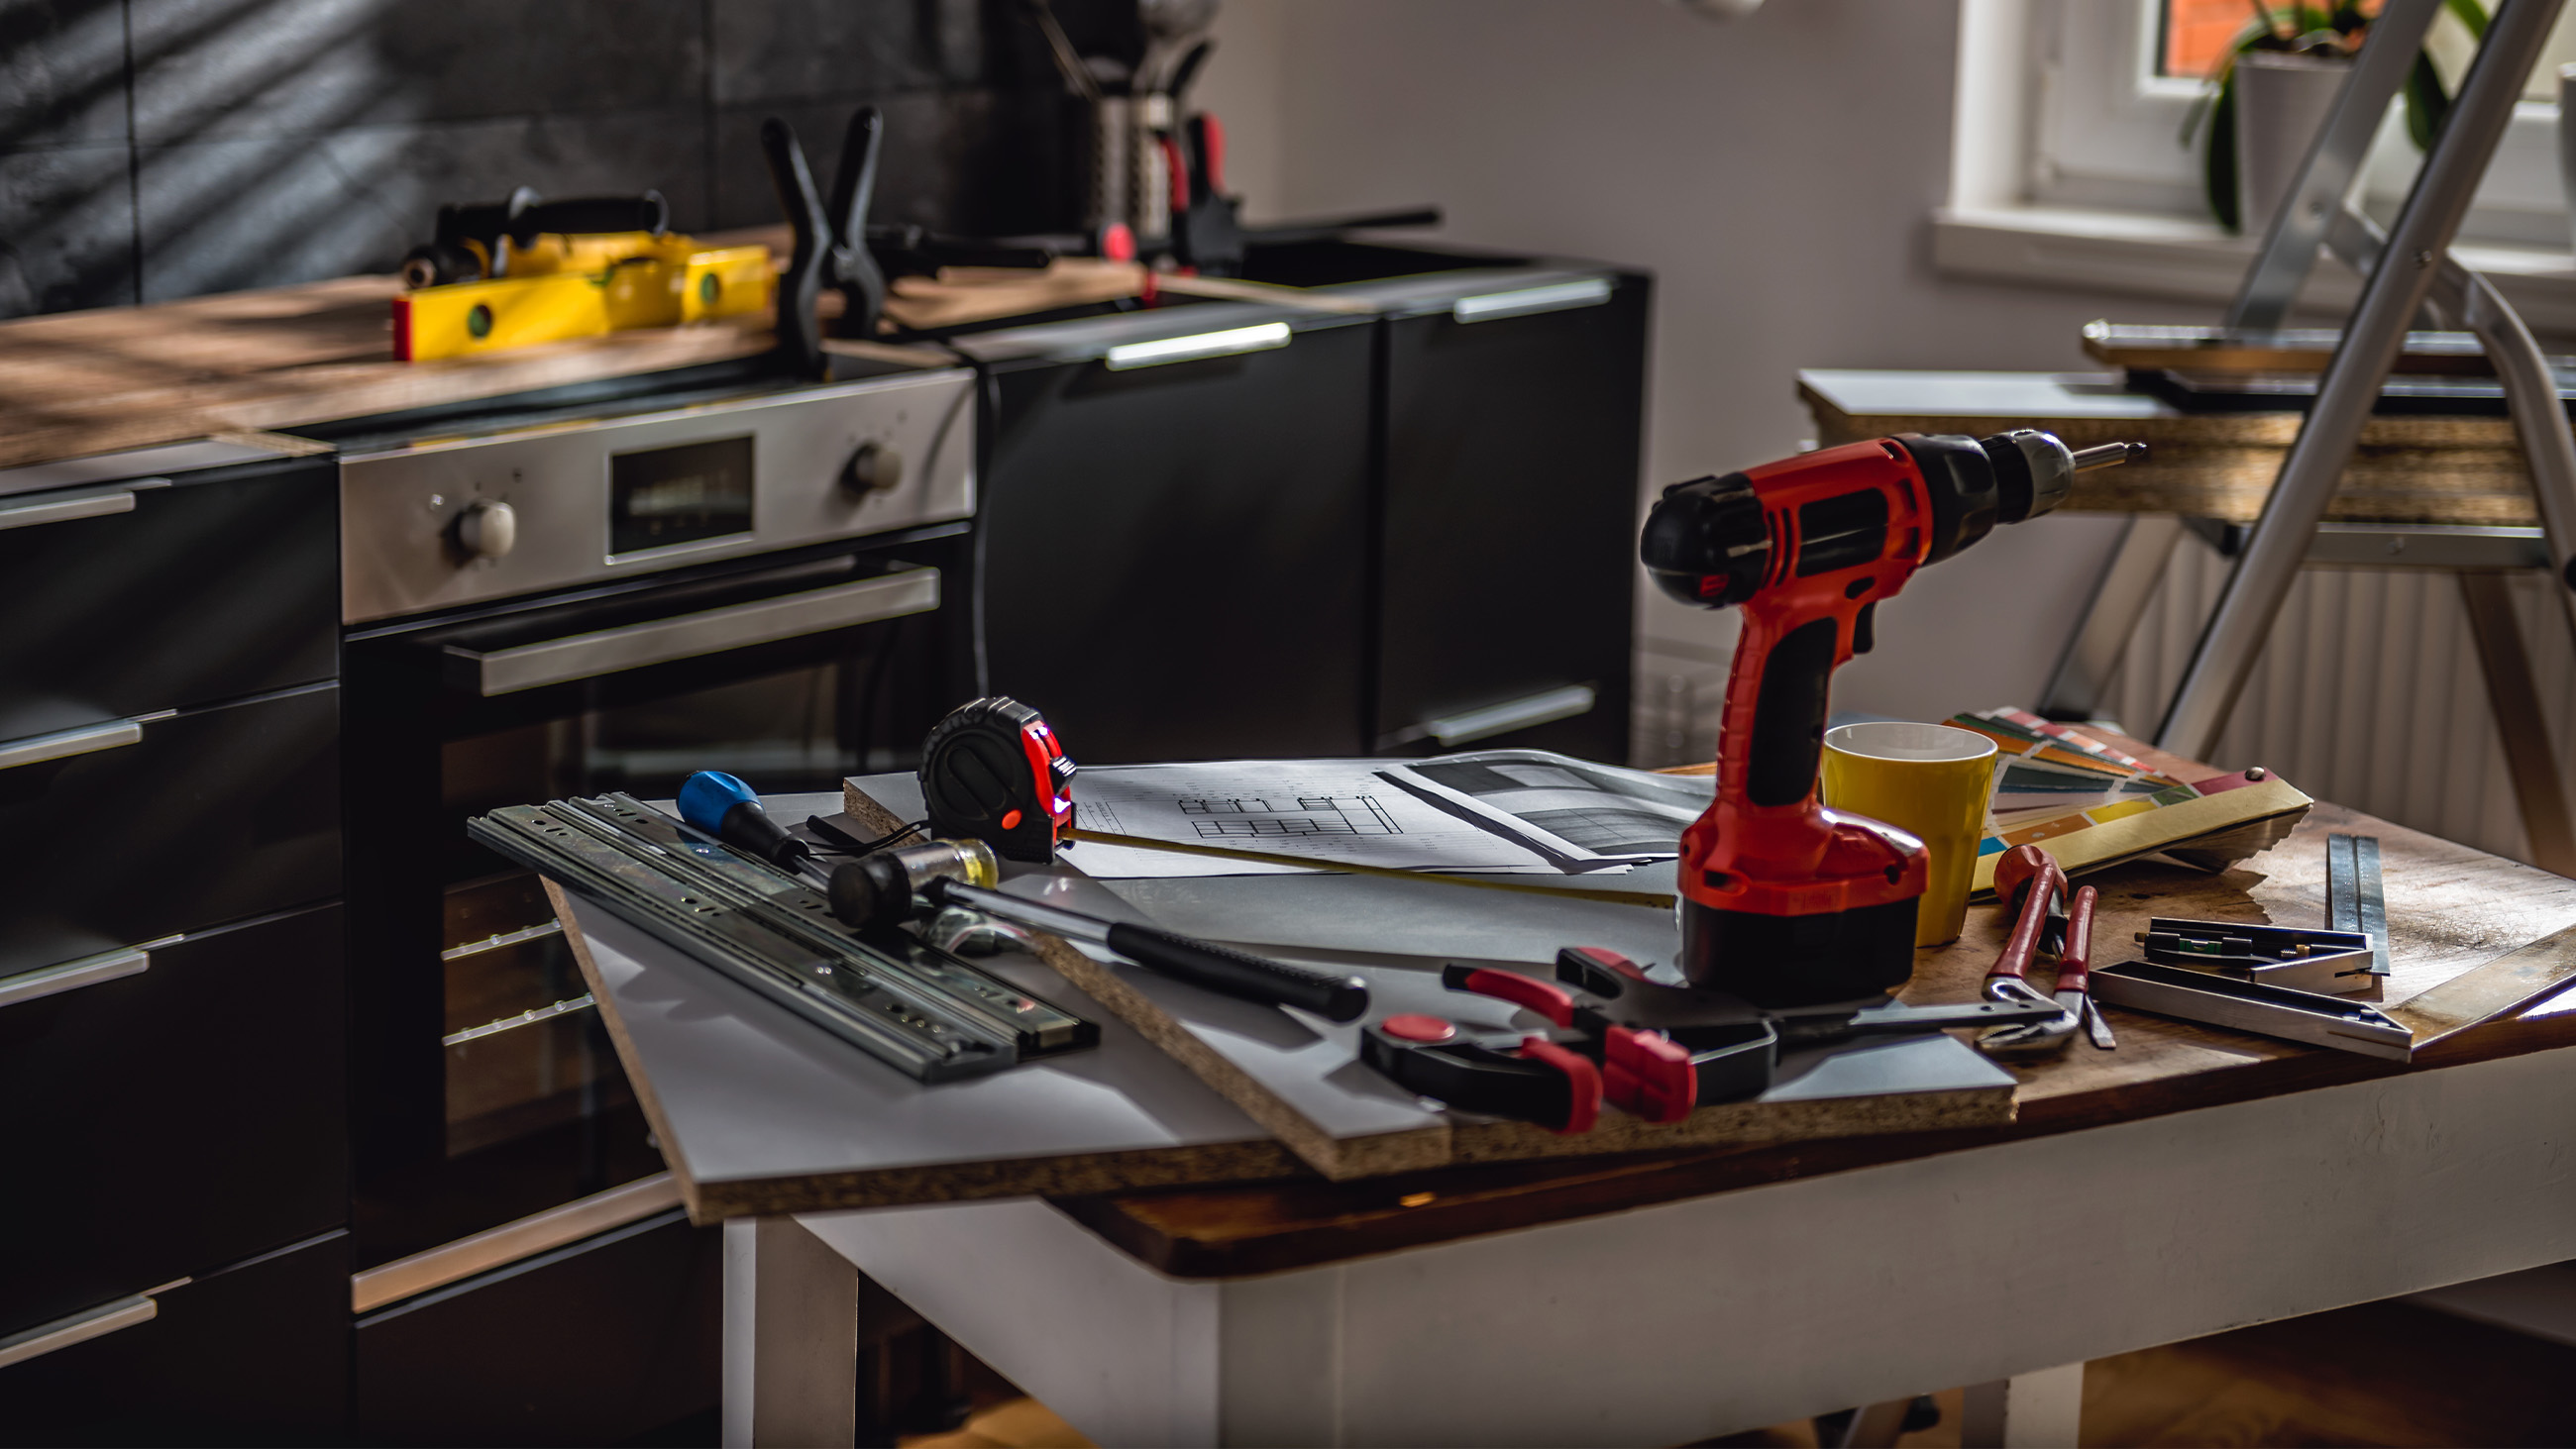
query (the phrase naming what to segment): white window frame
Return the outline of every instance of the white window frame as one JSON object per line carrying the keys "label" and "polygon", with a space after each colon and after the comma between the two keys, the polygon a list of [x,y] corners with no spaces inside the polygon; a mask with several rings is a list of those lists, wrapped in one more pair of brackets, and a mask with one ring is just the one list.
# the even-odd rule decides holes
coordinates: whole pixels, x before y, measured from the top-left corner
{"label": "white window frame", "polygon": [[[2205,87],[2200,80],[2156,76],[2160,0],[1966,0],[1960,7],[1959,153],[1953,166],[1953,207],[2082,211],[2204,226],[2218,238],[2200,183],[2200,141],[2188,148],[2176,141]],[[2568,252],[2568,199],[2558,176],[2558,105],[2521,100],[2459,234],[2464,243]],[[2400,108],[2394,103],[2362,172],[2362,205],[2386,219],[2404,199],[2421,156],[2403,133]]]}

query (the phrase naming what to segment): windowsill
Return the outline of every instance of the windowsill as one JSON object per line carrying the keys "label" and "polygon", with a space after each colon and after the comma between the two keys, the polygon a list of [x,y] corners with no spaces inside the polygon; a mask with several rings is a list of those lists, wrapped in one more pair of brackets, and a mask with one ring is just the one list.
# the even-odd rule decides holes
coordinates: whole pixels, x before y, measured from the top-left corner
{"label": "windowsill", "polygon": [[[1941,276],[2223,304],[2230,301],[2254,256],[2259,238],[2226,234],[2213,222],[2137,213],[2030,206],[1937,208],[1932,217],[1934,266]],[[2566,250],[2462,243],[2453,249],[2462,263],[2489,276],[2536,333],[2576,335],[2576,257]],[[2301,297],[2304,308],[2348,312],[2358,297],[2359,279],[2339,263],[2325,260],[2314,271]]]}

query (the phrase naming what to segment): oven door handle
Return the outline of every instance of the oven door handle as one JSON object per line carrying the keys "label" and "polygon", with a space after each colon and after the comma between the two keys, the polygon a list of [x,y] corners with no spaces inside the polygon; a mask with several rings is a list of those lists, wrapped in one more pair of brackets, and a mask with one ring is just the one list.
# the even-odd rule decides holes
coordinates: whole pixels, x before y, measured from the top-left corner
{"label": "oven door handle", "polygon": [[934,610],[940,606],[940,574],[934,567],[911,566],[864,580],[626,626],[489,651],[444,646],[452,679],[486,698]]}

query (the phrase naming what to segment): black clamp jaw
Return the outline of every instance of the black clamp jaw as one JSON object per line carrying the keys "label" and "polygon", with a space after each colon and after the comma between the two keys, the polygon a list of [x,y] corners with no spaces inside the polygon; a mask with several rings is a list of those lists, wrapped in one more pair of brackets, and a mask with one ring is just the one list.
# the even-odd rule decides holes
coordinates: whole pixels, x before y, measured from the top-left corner
{"label": "black clamp jaw", "polygon": [[776,309],[777,350],[788,366],[801,375],[822,376],[827,368],[816,304],[824,286],[840,291],[845,304],[834,335],[857,338],[874,338],[886,295],[886,282],[866,243],[866,219],[875,183],[882,132],[881,112],[871,105],[853,113],[844,142],[827,211],[792,126],[775,115],[762,122],[761,141],[772,182],[795,236],[793,256],[779,282]]}

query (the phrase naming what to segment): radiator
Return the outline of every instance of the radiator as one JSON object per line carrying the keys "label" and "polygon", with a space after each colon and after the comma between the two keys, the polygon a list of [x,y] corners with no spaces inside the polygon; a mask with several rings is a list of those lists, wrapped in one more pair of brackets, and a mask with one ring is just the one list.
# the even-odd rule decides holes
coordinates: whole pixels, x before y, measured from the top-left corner
{"label": "radiator", "polygon": [[[2317,568],[2301,571],[2211,761],[2232,768],[2264,764],[2310,795],[2497,854],[2528,861],[2530,853],[2456,578],[2446,573]],[[2186,535],[2107,689],[2101,712],[2142,734],[2155,730],[2232,563]],[[2539,574],[2510,575],[2508,582],[2556,755],[2568,761],[2576,706],[2576,653],[2563,612]]]}

